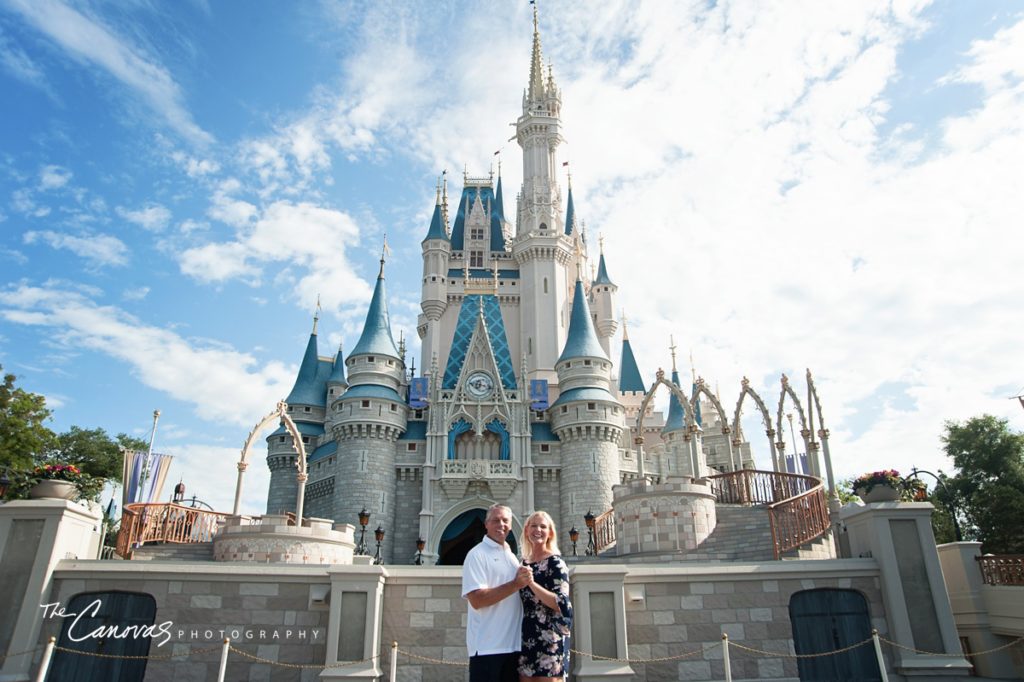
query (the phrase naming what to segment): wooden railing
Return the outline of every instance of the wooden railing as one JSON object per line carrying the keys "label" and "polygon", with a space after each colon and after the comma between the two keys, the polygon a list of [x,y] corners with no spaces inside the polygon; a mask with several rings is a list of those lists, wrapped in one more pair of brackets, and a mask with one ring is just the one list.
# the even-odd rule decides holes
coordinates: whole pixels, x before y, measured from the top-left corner
{"label": "wooden railing", "polygon": [[824,486],[821,480],[814,477],[790,473],[753,470],[742,470],[708,477],[718,503],[737,504],[766,505],[771,529],[774,556],[777,560],[785,553],[823,536],[831,528]]}
{"label": "wooden railing", "polygon": [[200,543],[212,541],[220,522],[230,514],[182,506],[172,503],[156,503],[154,504],[128,504],[124,509],[117,541],[116,553],[126,559],[130,559],[133,551],[144,544],[153,542],[172,543]]}
{"label": "wooden railing", "polygon": [[1012,586],[1024,586],[1024,555],[988,555],[975,557],[979,563],[984,583],[989,585]]}
{"label": "wooden railing", "polygon": [[594,541],[596,550],[594,554],[600,554],[602,550],[606,548],[616,541],[614,510],[608,510],[595,518],[594,523]]}

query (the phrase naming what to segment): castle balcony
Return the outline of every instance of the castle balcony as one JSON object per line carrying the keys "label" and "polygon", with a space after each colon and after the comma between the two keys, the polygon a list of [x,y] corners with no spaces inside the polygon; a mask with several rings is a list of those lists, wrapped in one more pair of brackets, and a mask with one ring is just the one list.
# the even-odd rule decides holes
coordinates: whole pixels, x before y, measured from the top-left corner
{"label": "castle balcony", "polygon": [[441,469],[441,485],[447,497],[453,501],[463,499],[470,484],[474,482],[481,482],[489,488],[492,497],[497,500],[505,500],[512,494],[520,480],[521,473],[518,466],[512,460],[455,459],[453,460],[444,460]]}

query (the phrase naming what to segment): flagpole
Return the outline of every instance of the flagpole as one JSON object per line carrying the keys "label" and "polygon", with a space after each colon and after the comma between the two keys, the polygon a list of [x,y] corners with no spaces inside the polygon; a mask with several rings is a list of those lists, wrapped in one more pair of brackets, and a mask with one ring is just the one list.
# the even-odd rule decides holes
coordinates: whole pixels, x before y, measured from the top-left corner
{"label": "flagpole", "polygon": [[153,450],[158,421],[160,416],[160,410],[156,409],[153,413],[153,425],[146,459],[141,474],[139,487],[135,494],[139,495],[145,489],[145,485],[150,473]]}

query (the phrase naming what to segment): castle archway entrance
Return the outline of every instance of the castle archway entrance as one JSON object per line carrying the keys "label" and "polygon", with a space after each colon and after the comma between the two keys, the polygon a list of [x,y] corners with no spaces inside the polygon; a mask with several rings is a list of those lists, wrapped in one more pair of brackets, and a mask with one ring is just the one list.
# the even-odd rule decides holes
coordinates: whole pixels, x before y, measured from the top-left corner
{"label": "castle archway entrance", "polygon": [[[437,565],[462,565],[468,552],[482,540],[487,532],[484,523],[486,515],[486,509],[476,508],[464,512],[451,521],[443,531],[439,545]],[[517,552],[517,544],[513,533],[509,533],[506,540],[513,552]]]}

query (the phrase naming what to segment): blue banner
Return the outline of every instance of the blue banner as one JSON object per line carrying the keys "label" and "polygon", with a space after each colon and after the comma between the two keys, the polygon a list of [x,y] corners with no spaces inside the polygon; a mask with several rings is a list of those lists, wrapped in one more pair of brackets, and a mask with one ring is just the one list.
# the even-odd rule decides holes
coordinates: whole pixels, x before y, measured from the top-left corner
{"label": "blue banner", "polygon": [[429,377],[419,377],[412,379],[410,383],[409,400],[410,407],[418,409],[427,406],[427,402],[429,387]]}
{"label": "blue banner", "polygon": [[544,379],[535,379],[530,381],[529,392],[529,396],[531,403],[531,409],[541,411],[549,408],[548,393],[548,381]]}

